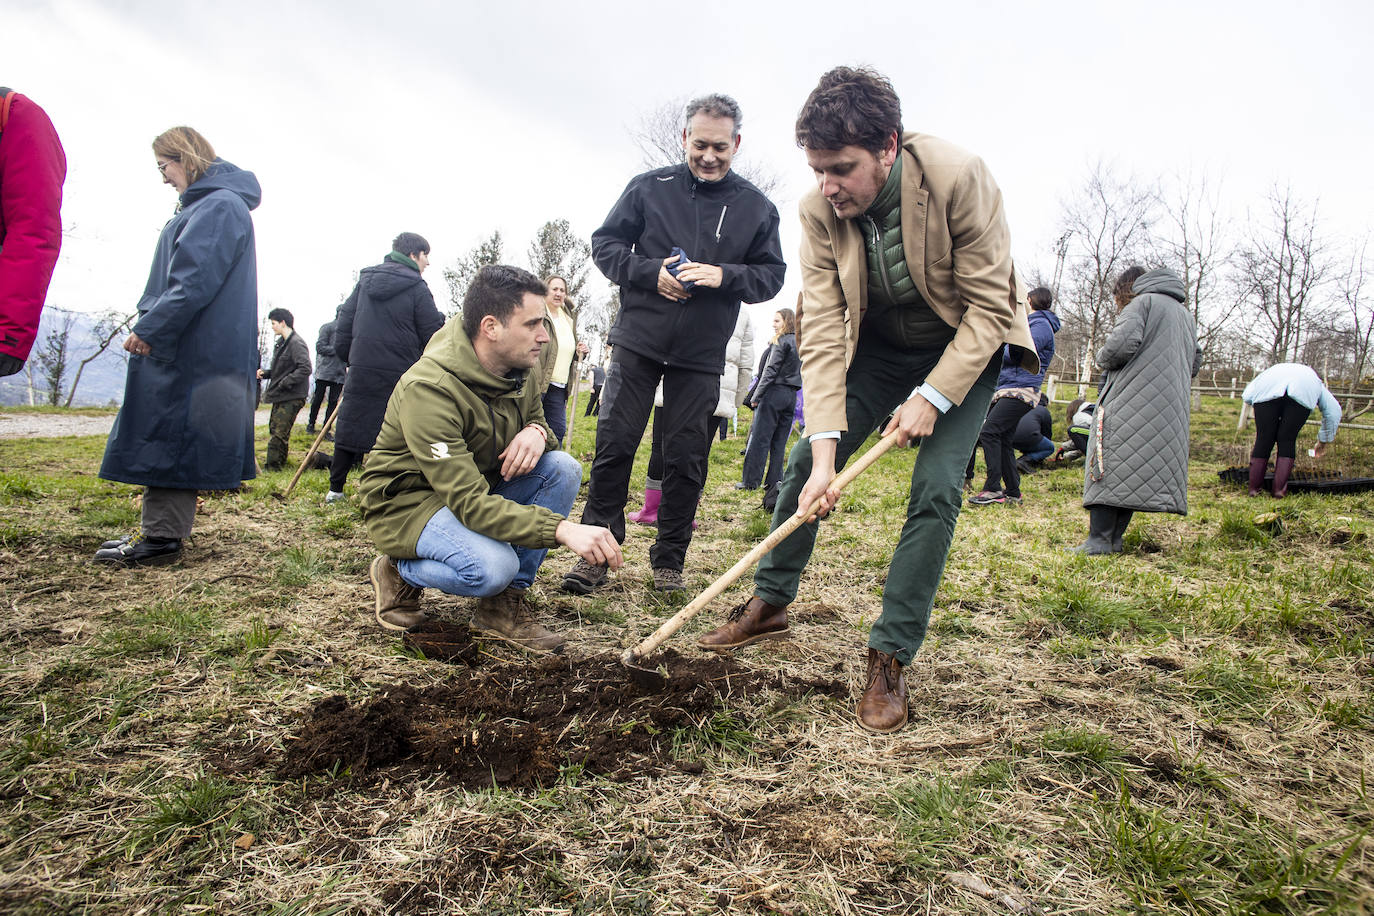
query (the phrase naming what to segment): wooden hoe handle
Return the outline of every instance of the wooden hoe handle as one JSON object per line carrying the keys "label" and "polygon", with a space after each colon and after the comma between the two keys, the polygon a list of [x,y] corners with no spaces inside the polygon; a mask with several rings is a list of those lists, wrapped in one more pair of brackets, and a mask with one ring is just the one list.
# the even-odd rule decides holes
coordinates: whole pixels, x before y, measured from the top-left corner
{"label": "wooden hoe handle", "polygon": [[[625,665],[632,665],[653,652],[674,634],[688,621],[728,588],[741,575],[791,534],[819,509],[823,498],[818,498],[811,506],[794,514],[745,555],[725,573],[713,582],[690,603],[665,622],[649,637],[623,654],[621,660]],[[830,488],[841,491],[886,452],[896,442],[896,430],[883,437],[871,448],[834,478]]]}

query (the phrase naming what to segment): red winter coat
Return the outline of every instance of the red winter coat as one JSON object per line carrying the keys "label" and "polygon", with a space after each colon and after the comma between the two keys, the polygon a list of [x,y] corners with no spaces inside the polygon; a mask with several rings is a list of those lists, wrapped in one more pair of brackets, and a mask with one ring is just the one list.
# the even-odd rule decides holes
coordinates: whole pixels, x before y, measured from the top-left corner
{"label": "red winter coat", "polygon": [[60,208],[66,169],[65,153],[50,121],[43,109],[22,94],[13,94],[8,119],[0,136],[0,353],[26,361],[35,338],[53,269],[59,253],[61,238]]}

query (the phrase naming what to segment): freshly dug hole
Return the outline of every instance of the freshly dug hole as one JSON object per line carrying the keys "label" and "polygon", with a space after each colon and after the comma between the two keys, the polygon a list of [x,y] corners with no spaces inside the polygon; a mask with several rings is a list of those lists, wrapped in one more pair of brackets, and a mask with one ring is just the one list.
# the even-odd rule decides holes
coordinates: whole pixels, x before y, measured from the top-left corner
{"label": "freshly dug hole", "polygon": [[[657,690],[636,683],[615,655],[576,660],[555,656],[530,664],[508,664],[456,673],[449,683],[428,687],[399,684],[355,705],[338,695],[319,701],[307,712],[295,734],[289,736],[277,771],[288,779],[347,768],[355,778],[379,773],[440,772],[464,787],[534,788],[550,784],[566,767],[581,766],[586,773],[620,780],[679,768],[671,755],[674,732],[706,725],[723,706],[770,689],[795,698],[814,691],[829,696],[847,696],[847,685],[834,681],[812,681],[747,669],[732,659],[714,656],[688,657],[665,651],[654,660],[667,671],[667,683]],[[747,725],[746,716],[734,711],[735,717]]]}

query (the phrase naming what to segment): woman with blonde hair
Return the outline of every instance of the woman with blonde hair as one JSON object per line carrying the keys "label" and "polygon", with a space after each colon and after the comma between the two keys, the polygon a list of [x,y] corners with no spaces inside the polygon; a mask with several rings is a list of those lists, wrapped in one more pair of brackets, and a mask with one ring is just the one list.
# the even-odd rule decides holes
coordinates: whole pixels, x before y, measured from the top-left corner
{"label": "woman with blonde hair", "polygon": [[800,360],[797,348],[795,312],[790,307],[776,310],[773,320],[774,333],[769,358],[755,387],[748,397],[748,402],[755,412],[752,430],[743,469],[743,480],[736,488],[750,490],[758,488],[761,482],[767,490],[781,478],[786,456],[786,445],[793,421],[797,393],[801,387]]}
{"label": "woman with blonde hair", "polygon": [[582,360],[589,352],[588,346],[577,339],[575,308],[567,299],[568,287],[566,279],[559,275],[552,275],[545,280],[547,288],[545,326],[550,340],[544,345],[539,364],[540,379],[545,418],[561,447],[567,428],[567,401]]}
{"label": "woman with blonde hair", "polygon": [[233,489],[256,476],[253,445],[257,352],[257,295],[255,241],[250,211],[260,203],[261,189],[255,176],[217,157],[211,144],[194,129],[182,126],[161,133],[152,143],[157,170],[178,195],[175,211],[159,237],[148,282],[137,306],[138,317],[124,345],[129,357],[124,400],[110,435],[99,475],[105,479],[145,486],[140,533],[103,544],[95,561],[122,566],[153,565],[177,561],[195,518],[197,491]]}

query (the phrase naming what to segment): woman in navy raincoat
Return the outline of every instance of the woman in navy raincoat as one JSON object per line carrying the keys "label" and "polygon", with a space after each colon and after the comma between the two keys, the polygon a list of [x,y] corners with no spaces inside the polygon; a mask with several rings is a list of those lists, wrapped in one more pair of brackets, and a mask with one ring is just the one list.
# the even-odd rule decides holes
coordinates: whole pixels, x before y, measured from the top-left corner
{"label": "woman in navy raincoat", "polygon": [[145,486],[140,533],[105,545],[96,555],[97,561],[126,566],[173,562],[180,556],[182,539],[191,533],[198,490],[231,489],[256,476],[253,445],[257,340],[257,287],[254,231],[250,213],[260,202],[261,189],[254,175],[218,158],[207,140],[190,127],[176,127],[154,139],[153,152],[164,181],[180,192],[177,210],[160,235],[147,286],[137,306],[139,315],[123,348],[130,352],[124,401],[113,427],[99,474],[104,479]]}

